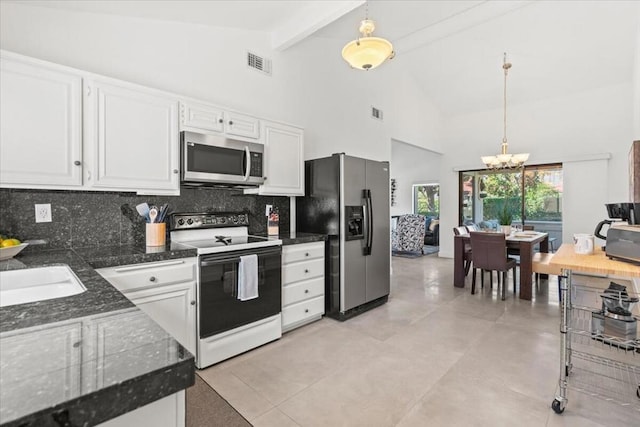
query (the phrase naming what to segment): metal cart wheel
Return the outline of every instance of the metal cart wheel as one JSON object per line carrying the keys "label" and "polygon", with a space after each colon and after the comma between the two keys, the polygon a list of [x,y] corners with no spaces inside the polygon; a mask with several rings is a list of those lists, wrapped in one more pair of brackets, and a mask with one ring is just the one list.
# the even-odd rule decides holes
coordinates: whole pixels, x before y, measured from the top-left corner
{"label": "metal cart wheel", "polygon": [[555,413],[558,414],[562,414],[564,411],[565,407],[565,403],[560,401],[556,399],[554,399],[551,406]]}

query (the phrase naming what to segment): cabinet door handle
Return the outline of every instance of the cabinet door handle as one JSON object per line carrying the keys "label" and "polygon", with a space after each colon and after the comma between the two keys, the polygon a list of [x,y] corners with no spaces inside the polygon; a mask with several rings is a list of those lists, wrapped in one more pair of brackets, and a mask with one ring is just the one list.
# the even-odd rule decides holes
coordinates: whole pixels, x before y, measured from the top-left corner
{"label": "cabinet door handle", "polygon": [[308,313],[309,311],[309,309],[305,309],[305,313]]}
{"label": "cabinet door handle", "polygon": [[263,178],[266,182],[267,178],[265,175]]}
{"label": "cabinet door handle", "polygon": [[233,121],[230,120],[229,123],[229,125],[233,125]]}
{"label": "cabinet door handle", "polygon": [[149,281],[154,282],[157,280],[155,276],[151,276],[149,279]]}
{"label": "cabinet door handle", "polygon": [[305,257],[308,257],[309,255],[308,251],[306,254],[305,252]]}
{"label": "cabinet door handle", "polygon": [[305,273],[309,273],[309,270],[307,269],[305,269]]}
{"label": "cabinet door handle", "polygon": [[195,299],[194,301],[193,299],[190,303],[191,305],[195,305],[196,303]]}
{"label": "cabinet door handle", "polygon": [[306,288],[304,293],[307,294],[309,293],[309,290],[307,289]]}
{"label": "cabinet door handle", "polygon": [[173,173],[176,174],[180,173],[179,172],[179,170],[177,169],[173,169]]}
{"label": "cabinet door handle", "polygon": [[81,165],[81,161],[77,160],[75,162],[74,160],[74,165],[79,166]]}
{"label": "cabinet door handle", "polygon": [[219,118],[218,121],[219,123],[223,123],[225,121],[221,118]]}

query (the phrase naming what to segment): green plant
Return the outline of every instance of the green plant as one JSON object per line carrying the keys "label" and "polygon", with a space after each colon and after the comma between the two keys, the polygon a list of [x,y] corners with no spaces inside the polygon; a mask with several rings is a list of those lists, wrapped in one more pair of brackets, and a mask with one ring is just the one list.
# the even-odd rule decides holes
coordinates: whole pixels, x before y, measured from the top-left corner
{"label": "green plant", "polygon": [[513,220],[513,213],[508,203],[505,201],[502,206],[502,210],[499,212],[498,216],[498,220],[501,226],[502,225],[507,226],[511,225],[511,224]]}

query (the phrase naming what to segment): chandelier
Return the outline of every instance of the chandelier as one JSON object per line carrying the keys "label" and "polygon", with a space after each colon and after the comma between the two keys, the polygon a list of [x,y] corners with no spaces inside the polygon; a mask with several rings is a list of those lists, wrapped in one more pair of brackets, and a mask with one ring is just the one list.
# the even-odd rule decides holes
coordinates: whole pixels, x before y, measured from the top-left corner
{"label": "chandelier", "polygon": [[373,20],[368,19],[368,3],[367,1],[365,18],[361,23],[359,29],[362,36],[346,44],[342,50],[342,56],[347,63],[353,68],[367,71],[377,67],[387,60],[392,59],[395,55],[392,44],[387,39],[376,37],[372,37],[371,35],[375,29],[375,24]]}
{"label": "chandelier", "polygon": [[521,167],[529,157],[529,153],[512,154],[508,154],[508,146],[506,133],[507,125],[507,106],[506,102],[507,84],[507,79],[508,71],[512,66],[512,64],[506,61],[506,53],[504,53],[503,65],[502,67],[504,71],[504,130],[500,154],[489,156],[481,156],[482,161],[488,169],[503,169]]}

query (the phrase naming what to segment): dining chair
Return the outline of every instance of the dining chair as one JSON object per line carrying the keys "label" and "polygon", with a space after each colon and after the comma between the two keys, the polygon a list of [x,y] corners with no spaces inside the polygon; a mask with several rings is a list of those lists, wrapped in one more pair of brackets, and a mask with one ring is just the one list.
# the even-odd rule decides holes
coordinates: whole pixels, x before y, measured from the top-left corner
{"label": "dining chair", "polygon": [[[464,264],[465,278],[468,274],[470,269],[471,263],[471,246],[469,243],[465,243],[464,252]],[[454,235],[463,235],[468,234],[467,230],[465,226],[453,227]]]}
{"label": "dining chair", "polygon": [[475,231],[481,231],[480,227],[476,224],[475,223],[471,223],[466,225],[465,226],[468,232]]}
{"label": "dining chair", "polygon": [[[505,234],[499,233],[470,232],[473,268],[472,288],[471,293],[475,294],[476,276],[477,269],[492,271],[502,272],[502,300],[504,300],[506,295],[507,275],[508,270],[513,269],[513,279],[514,295],[516,291],[516,261],[507,257],[506,242]],[[484,274],[481,279],[483,282]],[[497,285],[500,286],[500,280]]]}

